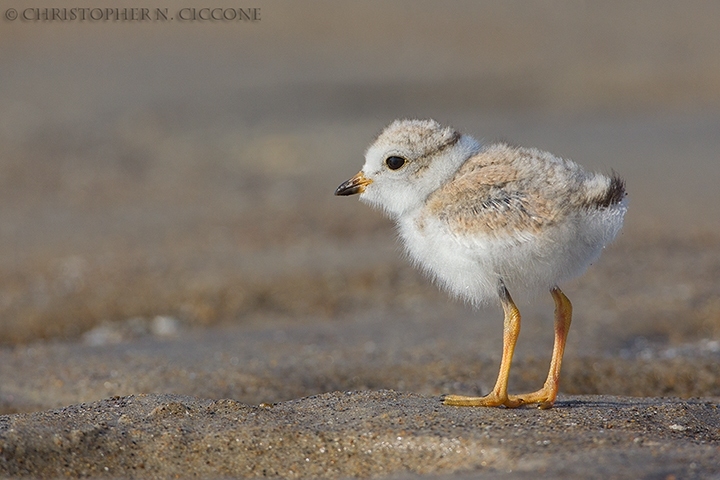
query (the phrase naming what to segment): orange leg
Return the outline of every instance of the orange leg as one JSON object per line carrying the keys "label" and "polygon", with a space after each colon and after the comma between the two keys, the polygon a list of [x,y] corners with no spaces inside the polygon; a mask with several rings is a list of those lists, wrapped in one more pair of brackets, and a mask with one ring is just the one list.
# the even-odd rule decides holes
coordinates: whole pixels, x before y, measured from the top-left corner
{"label": "orange leg", "polygon": [[507,391],[509,374],[515,347],[520,331],[521,318],[520,313],[503,283],[500,284],[500,296],[504,312],[503,351],[499,373],[494,389],[485,397],[472,397],[457,395],[449,395],[444,398],[443,404],[453,406],[482,406],[493,407],[503,405],[510,407],[516,407],[523,403],[515,399],[509,398]]}
{"label": "orange leg", "polygon": [[551,291],[555,304],[555,335],[554,346],[548,376],[543,387],[539,390],[535,392],[523,395],[515,395],[510,397],[510,402],[518,405],[531,404],[538,404],[541,409],[551,408],[556,398],[559,387],[559,380],[562,360],[568,332],[570,327],[572,315],[572,306],[569,300],[558,287],[554,287]]}

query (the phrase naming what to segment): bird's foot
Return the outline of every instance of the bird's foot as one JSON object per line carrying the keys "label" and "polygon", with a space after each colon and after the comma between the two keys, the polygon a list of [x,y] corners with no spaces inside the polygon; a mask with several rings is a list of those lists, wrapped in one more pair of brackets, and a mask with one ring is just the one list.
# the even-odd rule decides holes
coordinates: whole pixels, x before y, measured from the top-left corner
{"label": "bird's foot", "polygon": [[554,403],[557,395],[557,390],[546,385],[541,389],[531,393],[526,394],[514,395],[509,396],[509,401],[517,404],[517,406],[524,405],[538,404],[538,408],[543,409],[551,409]]}
{"label": "bird's foot", "polygon": [[443,399],[443,404],[450,406],[477,407],[493,407],[504,406],[508,408],[514,408],[523,405],[515,399],[511,398],[506,395],[500,395],[493,392],[483,397],[475,397],[456,395],[446,395]]}

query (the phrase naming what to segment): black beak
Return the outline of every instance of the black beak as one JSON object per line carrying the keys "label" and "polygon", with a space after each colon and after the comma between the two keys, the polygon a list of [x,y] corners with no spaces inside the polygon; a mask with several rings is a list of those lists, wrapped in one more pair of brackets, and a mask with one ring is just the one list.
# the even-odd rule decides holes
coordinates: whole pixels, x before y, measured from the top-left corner
{"label": "black beak", "polygon": [[350,179],[344,182],[335,190],[334,194],[338,196],[347,196],[356,194],[361,193],[365,190],[366,186],[373,182],[369,179],[364,176],[362,172],[360,172]]}

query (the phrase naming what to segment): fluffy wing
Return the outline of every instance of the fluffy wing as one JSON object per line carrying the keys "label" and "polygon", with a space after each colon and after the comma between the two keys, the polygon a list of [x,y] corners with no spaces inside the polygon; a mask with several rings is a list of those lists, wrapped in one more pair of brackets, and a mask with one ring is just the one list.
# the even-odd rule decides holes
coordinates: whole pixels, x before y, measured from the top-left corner
{"label": "fluffy wing", "polygon": [[526,182],[522,181],[516,168],[511,165],[491,165],[460,175],[450,182],[428,199],[428,207],[457,237],[474,236],[496,238],[500,237],[520,239],[539,233],[548,222],[553,222],[556,215],[552,208],[552,204],[535,191],[527,188]]}

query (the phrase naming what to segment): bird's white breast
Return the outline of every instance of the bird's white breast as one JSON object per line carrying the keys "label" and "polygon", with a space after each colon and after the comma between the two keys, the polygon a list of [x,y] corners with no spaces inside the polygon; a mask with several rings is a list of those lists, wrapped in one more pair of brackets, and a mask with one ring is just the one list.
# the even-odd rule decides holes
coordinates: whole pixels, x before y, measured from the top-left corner
{"label": "bird's white breast", "polygon": [[443,287],[453,294],[463,298],[474,304],[479,304],[491,298],[496,298],[499,278],[492,263],[494,243],[490,241],[480,243],[476,245],[469,245],[449,231],[446,225],[436,217],[424,215],[419,210],[398,220],[398,231],[406,251],[413,262],[429,274]]}

